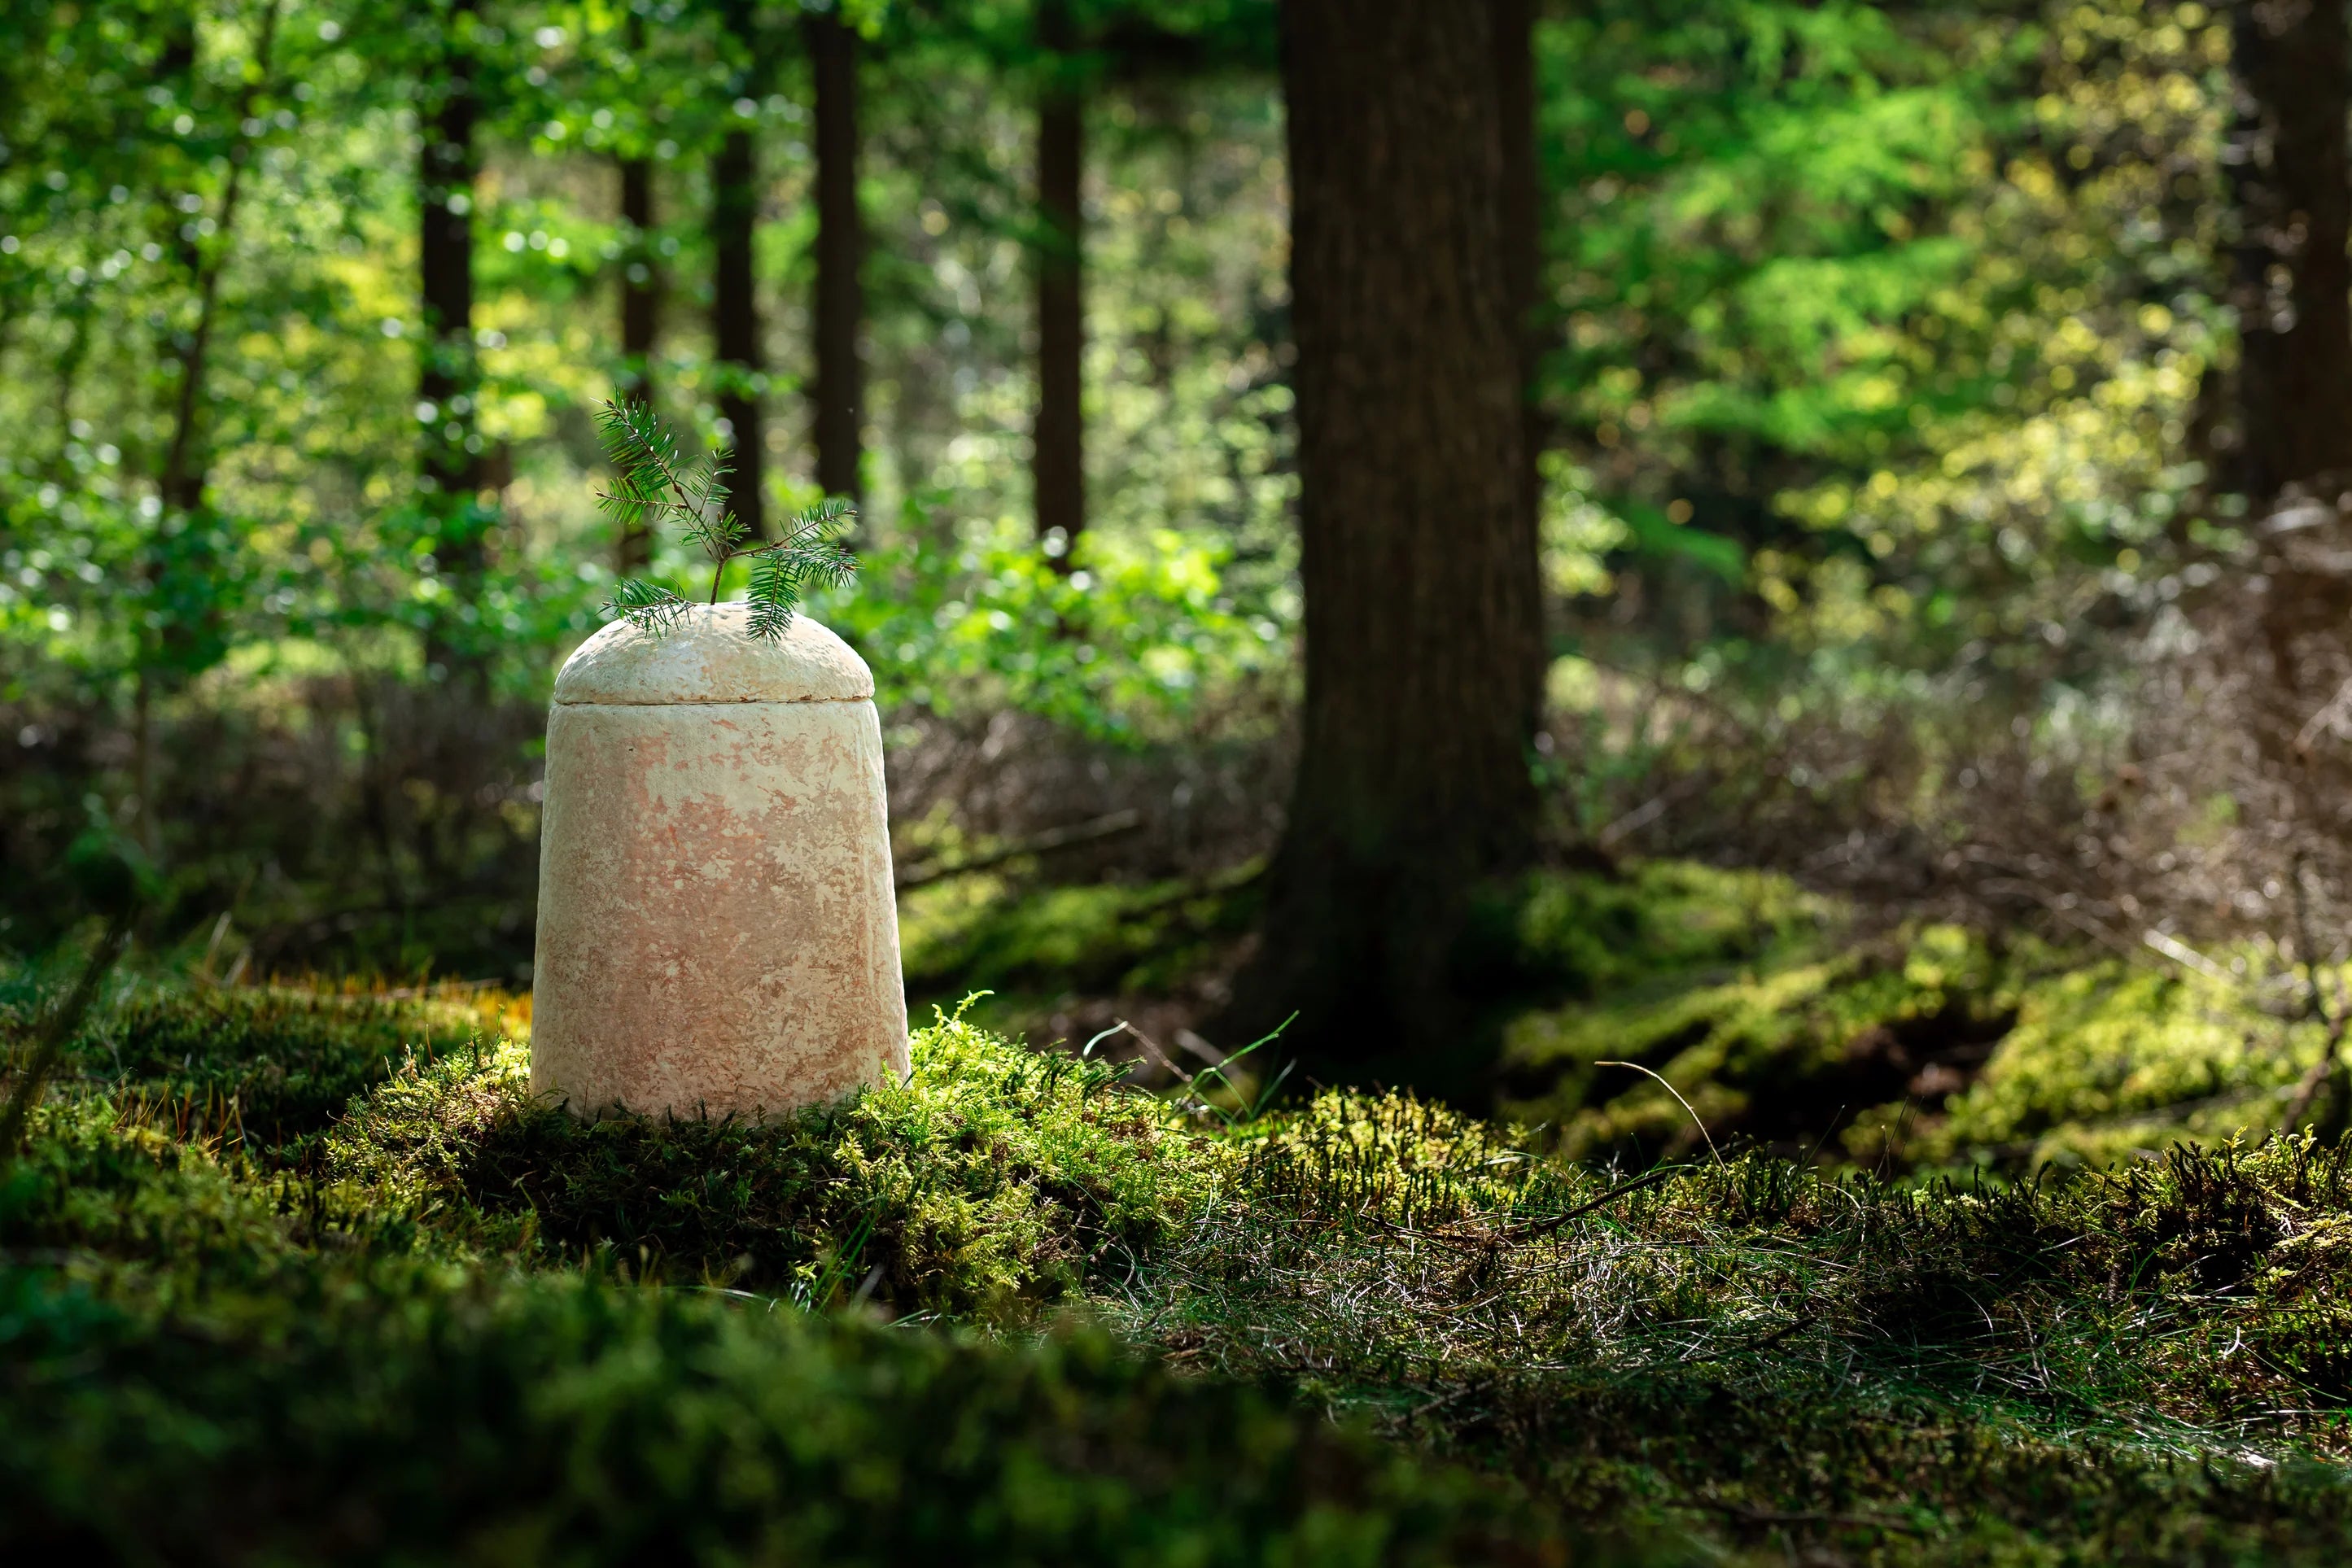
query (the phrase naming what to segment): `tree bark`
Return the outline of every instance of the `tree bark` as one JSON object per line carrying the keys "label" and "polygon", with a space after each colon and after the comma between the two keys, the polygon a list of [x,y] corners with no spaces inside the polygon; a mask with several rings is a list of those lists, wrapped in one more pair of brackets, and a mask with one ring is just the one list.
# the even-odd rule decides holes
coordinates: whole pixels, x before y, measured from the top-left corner
{"label": "tree bark", "polygon": [[2260,516],[2294,486],[2332,500],[2336,485],[2352,477],[2352,159],[2347,159],[2347,118],[2352,111],[2352,46],[2342,0],[2241,0],[2231,8],[2238,115],[2233,183],[2239,228],[2234,257],[2234,291],[2241,329],[2239,464],[2241,484]]}
{"label": "tree bark", "polygon": [[1410,0],[1361,8],[1344,0],[1285,0],[1281,54],[1293,197],[1291,263],[1306,623],[1301,760],[1285,835],[1271,869],[1259,955],[1240,978],[1226,1028],[1262,1027],[1297,1009],[1286,1048],[1338,1073],[1444,1078],[1448,1051],[1470,1038],[1452,978],[1471,894],[1481,879],[1522,866],[1532,853],[1538,803],[1527,753],[1540,692],[1540,593],[1523,515],[1524,461],[1520,349],[1504,243],[1506,165],[1493,21],[1486,6]]}
{"label": "tree bark", "polygon": [[834,11],[803,17],[804,35],[814,70],[817,212],[814,336],[814,430],[818,485],[826,494],[862,497],[863,370],[858,350],[864,308],[860,276],[866,245],[858,203],[858,67],[856,37]]}
{"label": "tree bark", "polygon": [[[1537,318],[1541,265],[1540,174],[1537,161],[1532,0],[1488,0],[1493,33],[1502,174],[1500,220],[1507,301],[1515,338],[1520,393],[1521,454],[1517,547],[1530,563],[1539,563],[1540,459],[1548,434],[1537,395],[1542,343]],[[1540,714],[1530,715],[1530,729],[1539,723]],[[1539,638],[1533,651],[1539,660],[1543,652]],[[1538,669],[1535,690],[1540,691],[1541,669]],[[1540,564],[1530,564],[1539,580]]]}
{"label": "tree bark", "polygon": [[1057,57],[1048,67],[1055,72],[1040,95],[1036,146],[1040,235],[1035,261],[1038,398],[1033,430],[1033,483],[1035,525],[1040,539],[1059,539],[1063,548],[1054,559],[1066,570],[1085,522],[1082,390],[1083,324],[1081,184],[1083,170],[1083,102],[1061,74],[1061,56],[1072,44],[1066,6],[1047,5],[1041,25],[1041,41]]}
{"label": "tree bark", "polygon": [[436,74],[425,83],[419,168],[420,290],[425,339],[418,384],[419,405],[431,405],[420,429],[422,486],[436,524],[435,559],[451,591],[426,641],[426,664],[451,674],[477,674],[482,664],[479,649],[459,646],[455,612],[476,599],[485,565],[488,511],[477,501],[483,474],[476,421],[479,375],[471,319],[474,300],[471,209],[480,162],[476,133],[480,108],[470,47],[463,38],[464,20],[477,10],[477,0],[456,0],[443,24]]}
{"label": "tree bark", "polygon": [[[637,155],[620,162],[622,216],[626,234],[623,250],[620,291],[621,340],[623,364],[618,391],[622,401],[651,403],[654,393],[652,359],[657,332],[660,281],[649,237],[655,221],[651,160]],[[648,526],[625,525],[617,545],[617,570],[625,576],[644,570],[651,559],[652,533]]]}
{"label": "tree bark", "polygon": [[713,330],[719,376],[719,411],[730,430],[726,455],[732,467],[730,511],[756,537],[764,536],[764,435],[760,386],[763,362],[756,295],[753,244],[759,197],[755,148],[749,130],[729,131],[712,164],[712,239],[714,254]]}

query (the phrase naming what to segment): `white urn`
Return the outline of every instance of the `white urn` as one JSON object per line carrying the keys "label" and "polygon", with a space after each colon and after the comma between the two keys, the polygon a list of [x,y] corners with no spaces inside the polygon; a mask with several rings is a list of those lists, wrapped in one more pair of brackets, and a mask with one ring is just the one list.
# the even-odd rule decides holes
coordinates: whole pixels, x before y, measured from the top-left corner
{"label": "white urn", "polygon": [[659,638],[617,620],[582,644],[558,674],[548,726],[531,1045],[531,1089],[587,1117],[618,1109],[656,1114],[764,1117],[837,1099],[909,1069],[879,726],[870,670],[840,637],[803,614],[774,643],[751,636],[747,603],[698,606]]}

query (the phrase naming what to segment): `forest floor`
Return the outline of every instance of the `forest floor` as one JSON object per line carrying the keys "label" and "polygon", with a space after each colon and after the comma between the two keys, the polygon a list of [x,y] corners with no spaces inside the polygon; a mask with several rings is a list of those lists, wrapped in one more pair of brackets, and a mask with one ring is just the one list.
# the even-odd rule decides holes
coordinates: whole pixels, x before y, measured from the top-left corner
{"label": "forest floor", "polygon": [[[2352,1172],[2302,1139],[2230,1140],[2272,1122],[2328,1032],[2261,950],[2078,953],[1860,918],[1770,878],[1661,865],[1542,879],[1496,915],[1511,936],[1495,1032],[1507,1120],[1484,1121],[1402,1094],[1316,1092],[1254,1114],[1253,1060],[1216,1074],[1186,1045],[1152,1069],[1014,1043],[987,1026],[1192,1006],[1236,937],[1246,882],[1202,889],[956,892],[907,911],[910,986],[997,983],[1003,992],[919,1031],[912,1081],[783,1124],[575,1123],[528,1096],[528,999],[487,991],[211,987],[158,973],[126,979],[82,1034],[22,1157],[0,1171],[0,1550],[137,1561],[895,1561],[1216,1563],[2333,1563],[2352,1526]],[[19,1033],[54,974],[0,972],[0,1027]]]}

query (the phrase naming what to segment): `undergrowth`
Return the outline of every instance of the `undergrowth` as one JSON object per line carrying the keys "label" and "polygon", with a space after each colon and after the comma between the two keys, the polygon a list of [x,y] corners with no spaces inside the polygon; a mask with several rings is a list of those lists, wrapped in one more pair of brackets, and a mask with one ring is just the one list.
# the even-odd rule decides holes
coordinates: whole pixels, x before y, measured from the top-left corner
{"label": "undergrowth", "polygon": [[1178,1364],[1227,1377],[1283,1379],[1312,1404],[1369,1416],[1402,1442],[1507,1472],[1573,1517],[1690,1528],[1749,1546],[1895,1562],[2322,1562],[2352,1529],[2352,1481],[2347,1481],[2352,1199],[2345,1159],[2299,1142],[2173,1152],[2160,1164],[2033,1184],[1895,1185],[1751,1155],[1626,1176],[1545,1160],[1505,1130],[1398,1096],[1328,1096],[1261,1134],[1215,1210],[1121,1303],[1120,1324]]}
{"label": "undergrowth", "polygon": [[[919,1032],[909,1082],[776,1123],[572,1119],[529,1098],[521,1005],[496,998],[341,999],[142,988],[93,1027],[0,1184],[0,1552],[191,1561],[609,1558],[1203,1562],[1839,1561],[1882,1563],[2334,1562],[2352,1524],[2352,1177],[2343,1157],[2300,1140],[2174,1146],[2106,1168],[1924,1179],[1854,1138],[1796,1159],[1659,1140],[1618,1166],[1560,1158],[1561,1126],[1511,1126],[1400,1094],[1333,1092],[1232,1123],[1125,1088],[1109,1067],[1018,1047],[953,1017]],[[2162,1062],[2219,1061],[2225,1004],[2305,1038],[2259,988],[2063,965],[1953,932],[1896,932],[1824,958],[1819,911],[1755,886],[1741,915],[1606,961],[1643,997],[1581,1002],[1591,1055],[1645,1052],[1632,1029],[1689,1009],[1675,1045],[1841,1064],[1893,1049],[1948,1051],[1954,1016],[1980,1019],[1988,1056],[1906,1135],[1984,1140],[2047,1114],[2037,1148],[2094,1124],[2063,1119],[2079,1082],[2089,1116],[2233,1082]],[[275,1129],[193,1114],[157,1084],[212,1082],[243,1109],[261,1061],[309,1064]],[[2168,1034],[2081,1034],[2081,1019],[2169,1017]],[[1720,993],[1701,1008],[1676,983],[1702,973]],[[340,1112],[323,1103],[341,1072],[361,1087]],[[171,1495],[169,1526],[135,1500]]]}

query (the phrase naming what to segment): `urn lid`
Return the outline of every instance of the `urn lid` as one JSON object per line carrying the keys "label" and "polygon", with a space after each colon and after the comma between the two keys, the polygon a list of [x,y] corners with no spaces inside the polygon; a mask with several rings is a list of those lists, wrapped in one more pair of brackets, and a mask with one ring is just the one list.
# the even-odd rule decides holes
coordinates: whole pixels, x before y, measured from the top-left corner
{"label": "urn lid", "polygon": [[742,601],[697,607],[664,636],[650,636],[619,619],[594,633],[565,662],[556,679],[552,700],[559,705],[645,705],[718,703],[853,701],[873,697],[874,682],[867,665],[838,635],[805,614],[795,614],[783,636],[773,643],[752,636],[749,630],[751,606]]}

